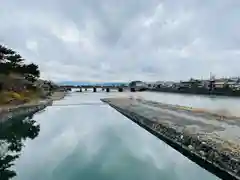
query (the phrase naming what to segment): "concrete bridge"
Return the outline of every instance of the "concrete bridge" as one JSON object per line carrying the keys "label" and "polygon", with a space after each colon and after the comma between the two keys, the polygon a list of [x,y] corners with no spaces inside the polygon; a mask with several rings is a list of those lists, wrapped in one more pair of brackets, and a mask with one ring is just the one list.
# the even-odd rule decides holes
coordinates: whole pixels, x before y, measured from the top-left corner
{"label": "concrete bridge", "polygon": [[117,91],[122,92],[128,90],[132,92],[138,91],[142,91],[147,89],[147,85],[141,81],[133,81],[128,84],[110,85],[101,85],[97,84],[93,85],[75,85],[77,86],[72,85],[60,86],[62,88],[66,90],[79,89],[78,92],[88,91],[86,90],[91,89],[93,90],[93,92],[97,92],[98,89],[101,89],[103,91],[110,92],[112,90],[119,90]]}
{"label": "concrete bridge", "polygon": [[101,91],[111,92],[109,91],[114,90],[118,90],[119,92],[123,92],[125,90],[129,90],[129,87],[124,85],[110,85],[106,86],[100,85],[84,85],[80,86],[60,86],[60,88],[67,90],[78,89],[78,92],[88,91],[88,89],[92,89],[94,91],[92,92],[97,92],[98,89],[101,89]]}

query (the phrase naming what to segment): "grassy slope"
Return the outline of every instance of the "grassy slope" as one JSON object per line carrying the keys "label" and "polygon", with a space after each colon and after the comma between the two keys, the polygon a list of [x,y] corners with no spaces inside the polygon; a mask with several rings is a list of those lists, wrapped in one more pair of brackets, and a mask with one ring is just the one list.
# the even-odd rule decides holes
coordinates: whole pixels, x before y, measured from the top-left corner
{"label": "grassy slope", "polygon": [[[6,89],[3,88],[0,92],[0,105],[14,105],[26,103],[32,101],[39,100],[41,96],[41,92],[39,89],[33,90],[28,90],[14,91],[10,91]],[[11,87],[19,87],[15,89],[21,89],[22,86],[24,86],[24,84],[23,80],[19,79],[20,80],[16,80],[16,77],[14,78],[10,76],[2,75],[0,75],[0,80],[1,84],[7,85]],[[25,79],[24,81],[26,81]],[[24,89],[23,87],[22,89]]]}
{"label": "grassy slope", "polygon": [[40,96],[38,92],[31,91],[19,92],[7,91],[4,91],[0,92],[0,105],[13,104],[20,104],[27,103],[34,100],[39,100],[40,98]]}

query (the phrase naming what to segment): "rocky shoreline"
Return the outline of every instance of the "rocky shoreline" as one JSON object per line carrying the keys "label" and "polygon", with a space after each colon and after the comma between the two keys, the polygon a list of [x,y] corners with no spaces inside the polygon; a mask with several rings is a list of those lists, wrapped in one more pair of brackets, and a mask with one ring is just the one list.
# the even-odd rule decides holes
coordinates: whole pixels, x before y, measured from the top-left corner
{"label": "rocky shoreline", "polygon": [[67,92],[54,92],[52,96],[47,99],[43,100],[43,101],[31,103],[20,105],[8,107],[0,107],[0,123],[3,123],[14,118],[22,116],[27,116],[35,113],[42,110],[53,103],[53,101],[61,100],[61,99],[65,97],[66,93]]}
{"label": "rocky shoreline", "polygon": [[[102,101],[108,104],[121,113],[148,131],[196,163],[219,177],[223,179],[240,179],[240,150],[239,143],[232,141],[231,137],[221,138],[224,136],[215,136],[223,131],[229,131],[231,130],[219,130],[220,126],[227,122],[221,122],[221,120],[217,120],[215,114],[208,113],[204,114],[204,112],[198,113],[188,110],[180,110],[179,112],[177,107],[162,104],[155,102],[142,100],[124,99],[110,99],[103,99]],[[184,113],[187,117],[179,117],[179,122],[177,119],[177,115],[173,116],[174,113]],[[238,126],[239,124],[234,124],[232,119],[230,119],[231,125]],[[197,118],[202,118],[201,120],[197,120]],[[219,125],[215,122],[219,121]],[[191,116],[191,120],[188,118]],[[208,120],[205,123],[204,120]]]}

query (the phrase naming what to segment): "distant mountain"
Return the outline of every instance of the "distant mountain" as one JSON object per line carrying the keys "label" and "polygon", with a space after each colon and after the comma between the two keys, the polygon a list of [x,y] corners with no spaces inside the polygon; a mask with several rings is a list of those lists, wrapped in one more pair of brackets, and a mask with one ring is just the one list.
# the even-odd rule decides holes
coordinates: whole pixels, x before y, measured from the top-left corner
{"label": "distant mountain", "polygon": [[65,81],[57,83],[59,85],[63,85],[74,86],[89,85],[106,85],[104,86],[112,85],[116,85],[127,84],[129,83],[123,82],[102,82],[104,83],[96,82],[98,83],[90,82],[82,82],[78,81],[80,82],[74,81]]}

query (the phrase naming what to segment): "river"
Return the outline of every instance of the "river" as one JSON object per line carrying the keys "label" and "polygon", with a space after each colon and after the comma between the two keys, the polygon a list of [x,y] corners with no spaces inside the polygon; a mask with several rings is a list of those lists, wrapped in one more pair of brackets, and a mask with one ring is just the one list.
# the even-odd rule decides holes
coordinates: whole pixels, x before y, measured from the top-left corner
{"label": "river", "polygon": [[123,93],[113,92],[109,93],[99,92],[96,93],[88,92],[82,93],[72,93],[62,100],[57,102],[31,117],[24,120],[17,120],[11,124],[7,124],[5,130],[0,133],[0,154],[8,154],[11,160],[5,161],[5,164],[13,162],[14,166],[10,166],[10,171],[0,167],[0,172],[4,172],[5,179],[12,176],[14,180],[85,180],[132,180],[136,179],[141,180],[203,180],[217,180],[218,178],[200,167],[158,139],[123,116],[110,107],[101,102],[100,98],[108,97],[131,96],[139,97],[169,103],[185,105],[192,105],[198,107],[209,107],[214,109],[229,108],[226,103],[218,103],[226,101],[233,102],[238,100],[222,98],[218,100],[202,97],[161,93],[144,92],[138,93]]}

